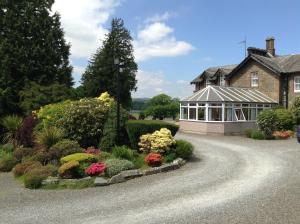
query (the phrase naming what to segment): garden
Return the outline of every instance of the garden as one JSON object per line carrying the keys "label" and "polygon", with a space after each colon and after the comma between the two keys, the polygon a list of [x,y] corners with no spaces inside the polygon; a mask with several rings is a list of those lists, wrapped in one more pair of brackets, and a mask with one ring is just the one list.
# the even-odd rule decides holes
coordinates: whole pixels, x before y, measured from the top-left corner
{"label": "garden", "polygon": [[118,183],[135,177],[163,172],[176,169],[183,165],[191,156],[193,152],[193,145],[183,140],[175,140],[174,136],[178,130],[177,125],[161,121],[147,120],[135,120],[126,110],[121,108],[120,119],[120,132],[117,134],[116,121],[117,108],[115,100],[106,92],[97,98],[85,98],[78,100],[68,100],[53,104],[46,105],[35,111],[29,116],[24,118],[14,115],[5,116],[1,121],[5,131],[4,138],[5,144],[0,145],[0,172],[7,172],[12,171],[15,177],[27,188],[33,189],[42,188],[46,189],[69,188],[79,188]]}
{"label": "garden", "polygon": [[276,140],[287,139],[295,136],[296,125],[300,123],[300,96],[294,99],[289,109],[278,107],[264,110],[258,115],[257,119],[257,123],[258,129],[248,129],[245,133],[248,138],[259,140],[265,140],[263,139],[272,140]]}

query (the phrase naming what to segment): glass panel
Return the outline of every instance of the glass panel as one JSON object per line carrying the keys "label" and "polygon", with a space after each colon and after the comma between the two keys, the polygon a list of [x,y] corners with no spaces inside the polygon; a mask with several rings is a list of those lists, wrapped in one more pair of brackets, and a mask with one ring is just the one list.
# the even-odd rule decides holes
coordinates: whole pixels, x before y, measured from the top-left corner
{"label": "glass panel", "polygon": [[181,103],[181,106],[188,106],[188,103]]}
{"label": "glass panel", "polygon": [[218,107],[222,107],[222,104],[216,103],[212,103],[210,104],[209,105],[209,106]]}
{"label": "glass panel", "polygon": [[265,108],[268,108],[272,105],[267,104],[264,105]]}
{"label": "glass panel", "polygon": [[233,112],[232,114],[233,109],[231,108],[225,108],[224,120],[227,121],[232,121],[232,116]]}
{"label": "glass panel", "polygon": [[250,111],[250,119],[248,120],[256,120],[256,109],[255,108],[251,108]]}
{"label": "glass panel", "polygon": [[263,108],[258,108],[257,111],[257,115],[258,117],[259,113],[263,111]]}
{"label": "glass panel", "polygon": [[249,107],[249,104],[242,104],[242,107]]}
{"label": "glass panel", "polygon": [[257,107],[263,107],[263,104],[258,104]]}
{"label": "glass panel", "polygon": [[181,110],[181,119],[188,119],[188,108],[184,107],[182,107]]}
{"label": "glass panel", "polygon": [[189,103],[189,106],[196,106],[196,103]]}
{"label": "glass panel", "polygon": [[205,120],[205,110],[206,112],[205,108],[198,108],[198,120]]}
{"label": "glass panel", "polygon": [[249,120],[249,109],[247,108],[242,108],[242,110],[244,114],[245,119],[248,120]]}
{"label": "glass panel", "polygon": [[198,103],[198,106],[205,107],[205,104]]}
{"label": "glass panel", "polygon": [[236,120],[237,119],[239,121],[244,121],[245,119],[242,109],[235,109]]}
{"label": "glass panel", "polygon": [[196,120],[196,108],[189,108],[189,119],[192,120]]}
{"label": "glass panel", "polygon": [[255,108],[256,106],[256,104],[250,104],[250,108],[251,107]]}
{"label": "glass panel", "polygon": [[237,107],[241,107],[241,104],[236,104],[233,106]]}
{"label": "glass panel", "polygon": [[225,104],[225,107],[232,107],[234,105],[230,104]]}
{"label": "glass panel", "polygon": [[209,117],[208,120],[211,121],[222,121],[222,108],[209,108],[209,115],[208,113]]}

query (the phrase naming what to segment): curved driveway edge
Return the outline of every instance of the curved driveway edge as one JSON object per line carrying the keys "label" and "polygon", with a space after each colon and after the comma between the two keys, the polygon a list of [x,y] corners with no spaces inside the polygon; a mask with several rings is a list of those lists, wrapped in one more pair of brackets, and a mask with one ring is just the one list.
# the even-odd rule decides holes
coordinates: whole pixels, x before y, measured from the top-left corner
{"label": "curved driveway edge", "polygon": [[240,223],[300,223],[300,146],[295,139],[284,141],[257,141],[240,137],[206,136],[179,133],[176,137],[191,141],[195,146],[195,158],[179,170],[140,178],[119,184],[101,188],[92,188],[81,190],[62,190],[52,191],[38,190],[34,191],[23,189],[16,184],[12,177],[5,174],[0,174],[0,206],[1,216],[0,223],[88,223],[190,223]]}

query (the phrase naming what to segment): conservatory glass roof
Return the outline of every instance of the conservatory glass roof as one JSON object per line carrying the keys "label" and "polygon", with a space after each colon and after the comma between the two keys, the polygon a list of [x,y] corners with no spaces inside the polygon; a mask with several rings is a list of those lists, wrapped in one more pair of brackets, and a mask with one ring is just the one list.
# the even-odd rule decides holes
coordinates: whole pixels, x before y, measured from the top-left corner
{"label": "conservatory glass roof", "polygon": [[257,90],[252,88],[245,88],[231,87],[217,86],[209,85],[207,87],[196,92],[191,96],[185,98],[180,101],[185,102],[227,102],[248,103],[262,103],[277,104],[278,102]]}

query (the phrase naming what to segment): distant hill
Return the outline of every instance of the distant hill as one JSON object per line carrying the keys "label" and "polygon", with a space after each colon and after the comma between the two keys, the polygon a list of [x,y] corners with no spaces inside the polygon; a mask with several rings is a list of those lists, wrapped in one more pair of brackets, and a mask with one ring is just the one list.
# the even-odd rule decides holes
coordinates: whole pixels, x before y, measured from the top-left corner
{"label": "distant hill", "polygon": [[145,109],[147,106],[148,101],[149,103],[150,98],[133,98],[132,101],[132,110],[136,111],[140,111]]}

